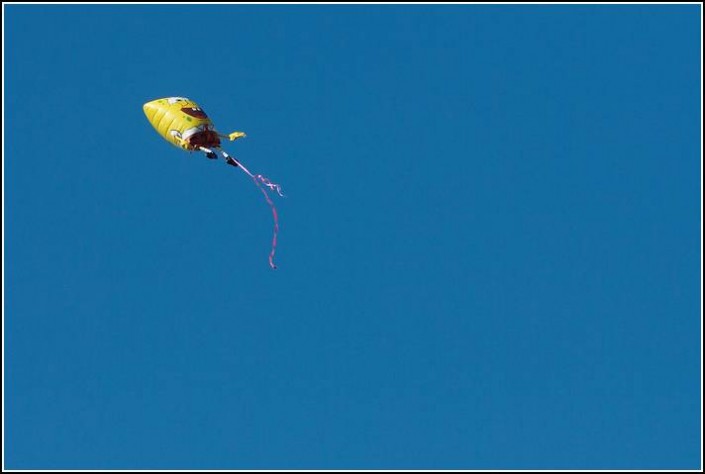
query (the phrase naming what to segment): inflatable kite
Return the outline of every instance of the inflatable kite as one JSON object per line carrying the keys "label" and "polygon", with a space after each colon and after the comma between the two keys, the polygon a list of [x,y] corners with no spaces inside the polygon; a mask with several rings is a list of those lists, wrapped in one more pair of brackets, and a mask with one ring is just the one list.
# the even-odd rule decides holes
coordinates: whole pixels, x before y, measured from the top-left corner
{"label": "inflatable kite", "polygon": [[171,97],[154,100],[144,104],[143,109],[148,119],[157,132],[166,140],[176,146],[190,152],[201,151],[210,159],[217,159],[216,151],[221,154],[227,164],[239,168],[251,178],[262,192],[272,211],[274,223],[272,243],[269,259],[270,266],[275,270],[274,257],[277,245],[278,223],[278,215],[275,207],[267,192],[267,188],[283,197],[281,187],[260,174],[253,174],[240,162],[224,151],[221,147],[221,138],[228,138],[230,142],[246,136],[243,132],[234,132],[226,136],[218,133],[209,117],[205,113],[195,102],[183,97]]}

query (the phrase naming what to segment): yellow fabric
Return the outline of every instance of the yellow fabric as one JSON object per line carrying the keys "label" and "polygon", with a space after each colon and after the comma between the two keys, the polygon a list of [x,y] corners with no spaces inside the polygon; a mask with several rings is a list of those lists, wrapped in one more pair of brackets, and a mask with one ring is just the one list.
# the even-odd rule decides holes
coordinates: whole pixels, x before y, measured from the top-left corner
{"label": "yellow fabric", "polygon": [[230,141],[234,141],[238,139],[246,136],[246,134],[242,132],[238,131],[232,133],[228,136],[230,140]]}
{"label": "yellow fabric", "polygon": [[[182,109],[195,109],[202,112],[198,104],[188,99],[179,97],[171,97],[154,100],[144,104],[143,109],[145,114],[152,125],[159,134],[169,142],[178,147],[189,150],[189,144],[184,140],[179,137],[184,135],[188,130],[206,125],[213,129],[212,121],[204,113],[202,118],[195,117],[184,112]],[[172,130],[178,132],[178,135],[172,134]]]}

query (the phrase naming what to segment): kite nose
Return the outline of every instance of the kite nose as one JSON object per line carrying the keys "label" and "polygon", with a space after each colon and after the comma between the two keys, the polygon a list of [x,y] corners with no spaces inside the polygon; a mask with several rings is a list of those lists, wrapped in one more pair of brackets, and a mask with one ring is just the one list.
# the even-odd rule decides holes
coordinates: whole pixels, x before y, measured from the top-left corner
{"label": "kite nose", "polygon": [[155,128],[157,127],[158,119],[160,119],[166,114],[166,109],[163,104],[160,104],[160,100],[158,99],[145,103],[143,106],[143,110],[147,118],[150,122]]}
{"label": "kite nose", "polygon": [[152,101],[145,103],[143,106],[143,110],[145,114],[149,117],[153,116],[158,106],[156,101]]}

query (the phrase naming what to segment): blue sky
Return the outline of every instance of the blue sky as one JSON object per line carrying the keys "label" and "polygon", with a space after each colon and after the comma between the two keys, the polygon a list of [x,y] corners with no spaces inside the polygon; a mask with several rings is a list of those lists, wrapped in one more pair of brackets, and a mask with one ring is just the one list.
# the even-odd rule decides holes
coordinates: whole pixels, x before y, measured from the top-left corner
{"label": "blue sky", "polygon": [[[4,199],[5,225],[4,399],[5,469],[697,469],[701,467],[700,178],[700,7],[696,5],[606,6],[374,6],[141,6],[5,5]],[[221,131],[244,130],[249,137],[225,147],[250,168],[282,184],[288,197],[277,201],[281,222],[276,272],[267,266],[272,216],[254,184],[232,167],[175,149],[154,132],[141,110],[146,101],[175,94],[197,100]]]}

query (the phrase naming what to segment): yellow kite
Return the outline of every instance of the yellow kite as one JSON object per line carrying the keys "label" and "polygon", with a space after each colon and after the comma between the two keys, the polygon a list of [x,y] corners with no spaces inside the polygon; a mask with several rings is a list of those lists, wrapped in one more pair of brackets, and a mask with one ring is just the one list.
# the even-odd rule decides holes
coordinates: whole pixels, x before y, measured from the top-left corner
{"label": "yellow kite", "polygon": [[275,191],[283,197],[280,185],[272,182],[261,174],[253,174],[240,162],[223,150],[221,146],[220,138],[226,138],[233,141],[245,136],[244,132],[234,132],[226,136],[218,133],[209,117],[205,113],[195,102],[183,97],[168,97],[147,102],[143,106],[143,110],[151,124],[162,137],[174,145],[190,152],[197,151],[203,151],[208,159],[217,159],[216,150],[222,155],[227,164],[239,168],[251,178],[262,192],[271,209],[274,222],[274,229],[271,249],[269,257],[269,263],[272,268],[276,268],[274,257],[277,244],[278,224],[278,213],[266,190]]}
{"label": "yellow kite", "polygon": [[181,97],[170,97],[151,101],[143,105],[143,110],[151,124],[160,135],[169,142],[178,147],[188,151],[203,151],[209,159],[217,159],[214,149],[220,151],[229,165],[237,166],[237,162],[220,148],[221,144],[220,138],[228,138],[233,141],[246,135],[242,132],[234,132],[227,136],[219,134],[215,129],[212,122],[203,110],[194,101]]}

